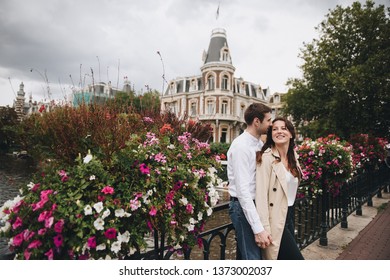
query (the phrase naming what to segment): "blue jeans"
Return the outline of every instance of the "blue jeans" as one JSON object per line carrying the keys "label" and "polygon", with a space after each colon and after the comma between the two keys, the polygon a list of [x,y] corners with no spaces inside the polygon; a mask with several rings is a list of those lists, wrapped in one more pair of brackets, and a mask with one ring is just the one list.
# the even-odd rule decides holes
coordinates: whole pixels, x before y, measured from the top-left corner
{"label": "blue jeans", "polygon": [[234,227],[237,240],[237,244],[240,254],[242,260],[257,260],[262,259],[261,252],[260,248],[256,245],[255,241],[254,234],[244,214],[240,204],[238,201],[230,201],[229,208],[229,214]]}

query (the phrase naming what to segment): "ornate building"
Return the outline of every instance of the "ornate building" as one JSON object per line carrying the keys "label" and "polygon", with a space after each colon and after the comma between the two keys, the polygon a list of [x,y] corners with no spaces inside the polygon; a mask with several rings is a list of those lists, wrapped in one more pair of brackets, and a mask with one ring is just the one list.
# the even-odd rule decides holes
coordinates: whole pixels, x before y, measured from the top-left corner
{"label": "ornate building", "polygon": [[259,85],[234,76],[236,70],[232,62],[231,54],[229,49],[225,29],[213,29],[210,41],[208,51],[203,53],[203,62],[200,75],[174,79],[168,83],[168,87],[161,98],[161,111],[169,110],[175,113],[178,117],[187,116],[190,118],[210,123],[213,129],[213,133],[212,142],[216,142],[229,143],[245,129],[244,112],[249,105],[254,102],[259,102],[273,107],[269,102],[271,96],[269,88],[263,88]]}

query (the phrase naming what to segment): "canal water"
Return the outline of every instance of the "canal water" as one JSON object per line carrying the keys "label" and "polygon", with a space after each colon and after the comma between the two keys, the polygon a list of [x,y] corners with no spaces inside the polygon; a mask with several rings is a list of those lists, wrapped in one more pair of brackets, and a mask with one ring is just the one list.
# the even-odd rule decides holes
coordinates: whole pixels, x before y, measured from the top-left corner
{"label": "canal water", "polygon": [[[35,170],[35,166],[33,162],[30,158],[24,159],[19,159],[11,155],[0,155],[0,206],[2,206],[6,201],[14,198],[19,194],[19,190],[24,184],[28,184],[32,174]],[[8,249],[7,242],[4,238],[0,238],[0,256],[7,252]],[[1,223],[0,226],[4,226]]]}
{"label": "canal water", "polygon": [[[19,193],[19,189],[30,182],[31,177],[35,170],[35,165],[31,159],[18,159],[11,155],[0,155],[0,208],[7,200],[15,198]],[[208,230],[231,222],[227,210],[223,210],[213,214],[207,223],[205,229]],[[228,246],[225,251],[226,253],[226,259],[234,259],[236,251],[233,234],[230,234],[230,240],[228,242]],[[220,246],[219,245],[219,238],[218,236],[212,244],[211,249],[210,259],[219,259]],[[192,251],[191,255],[191,259],[203,259],[203,250],[195,246]],[[0,256],[9,253],[6,239],[0,237]],[[226,191],[219,191],[220,197],[220,202],[228,201],[228,195]],[[179,260],[182,256],[175,256]],[[0,222],[0,227],[3,226]]]}

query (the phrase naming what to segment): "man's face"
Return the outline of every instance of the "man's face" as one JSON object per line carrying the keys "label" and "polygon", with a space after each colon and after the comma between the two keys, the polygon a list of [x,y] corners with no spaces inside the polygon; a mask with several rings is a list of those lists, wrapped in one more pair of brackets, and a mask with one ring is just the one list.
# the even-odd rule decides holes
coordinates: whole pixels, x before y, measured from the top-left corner
{"label": "man's face", "polygon": [[264,117],[263,121],[262,123],[259,119],[260,126],[259,124],[259,130],[260,134],[266,134],[268,129],[272,124],[272,117],[271,113],[266,113]]}

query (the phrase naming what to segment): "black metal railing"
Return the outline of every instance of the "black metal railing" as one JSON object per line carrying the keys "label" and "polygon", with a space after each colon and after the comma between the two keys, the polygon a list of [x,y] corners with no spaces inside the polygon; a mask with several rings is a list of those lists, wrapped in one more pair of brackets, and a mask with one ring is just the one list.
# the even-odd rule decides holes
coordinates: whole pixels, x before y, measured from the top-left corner
{"label": "black metal railing", "polygon": [[[390,183],[390,170],[385,164],[376,170],[372,170],[354,177],[348,182],[342,185],[339,195],[334,196],[328,192],[326,192],[314,199],[302,198],[296,200],[295,207],[295,238],[300,249],[302,249],[319,239],[320,245],[327,246],[327,232],[338,224],[343,228],[348,228],[348,216],[356,210],[356,215],[362,215],[362,205],[366,203],[371,206],[369,203],[374,195],[381,197],[383,191],[389,193]],[[219,259],[239,259],[239,252],[236,247],[233,223],[227,223],[206,231],[199,235],[203,242],[203,259],[208,261],[212,252],[212,247],[220,252],[213,252],[213,257]],[[154,250],[138,255],[139,258],[148,259],[169,259],[173,256],[175,252],[156,247]],[[228,203],[226,202],[215,207],[213,214],[214,215],[221,211],[227,211],[228,207]],[[182,256],[183,259],[192,259],[192,249],[187,249]],[[227,256],[226,251],[227,247],[233,248]]]}

